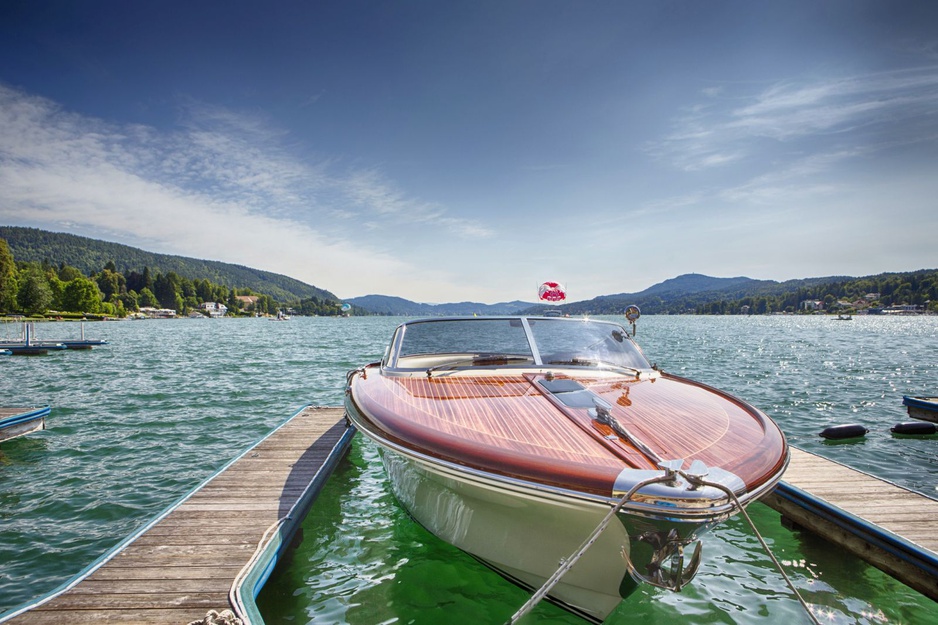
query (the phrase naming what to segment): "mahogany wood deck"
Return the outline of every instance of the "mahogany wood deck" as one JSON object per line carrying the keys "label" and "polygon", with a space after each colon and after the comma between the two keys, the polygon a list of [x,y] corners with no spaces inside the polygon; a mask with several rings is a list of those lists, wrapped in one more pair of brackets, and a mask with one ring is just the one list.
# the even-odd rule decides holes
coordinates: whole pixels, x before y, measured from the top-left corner
{"label": "mahogany wood deck", "polygon": [[625,437],[615,435],[588,413],[593,404],[567,403],[543,384],[547,379],[544,374],[513,370],[477,373],[470,371],[440,372],[430,378],[421,372],[412,376],[384,375],[373,365],[351,379],[351,402],[361,417],[360,426],[382,439],[389,440],[437,458],[514,478],[611,497],[621,471],[626,468],[655,470],[657,459],[691,458],[736,474],[752,491],[778,476],[785,458],[786,444],[780,430],[766,416],[742,401],[693,381],[667,375],[650,380],[636,380],[633,375],[599,376],[569,372],[549,379],[557,383],[570,382],[589,397],[605,400],[613,418],[630,432],[650,454]]}
{"label": "mahogany wood deck", "polygon": [[791,447],[791,462],[782,482],[771,495],[762,501],[798,525],[842,547],[919,592],[938,601],[938,501],[816,455]]}
{"label": "mahogany wood deck", "polygon": [[236,576],[251,559],[266,530],[289,512],[330,456],[333,452],[347,430],[342,408],[306,408],[202,486],[167,515],[120,549],[116,554],[68,590],[5,621],[12,624],[116,622],[182,625],[205,617],[207,611],[229,609],[229,591]]}

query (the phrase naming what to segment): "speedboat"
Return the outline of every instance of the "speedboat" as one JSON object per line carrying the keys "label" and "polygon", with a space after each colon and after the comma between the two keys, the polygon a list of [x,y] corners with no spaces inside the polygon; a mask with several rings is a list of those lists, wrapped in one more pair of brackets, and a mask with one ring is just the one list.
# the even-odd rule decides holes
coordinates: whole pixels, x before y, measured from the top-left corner
{"label": "speedboat", "polygon": [[789,453],[784,434],[770,418],[747,403],[715,388],[653,368],[634,340],[638,308],[630,307],[627,324],[583,318],[513,316],[421,319],[398,325],[382,360],[349,372],[345,403],[347,417],[362,434],[376,444],[395,496],[412,517],[437,537],[467,552],[511,581],[592,622],[599,623],[642,582],[677,591],[692,580],[701,561],[700,536],[772,490],[788,465]]}

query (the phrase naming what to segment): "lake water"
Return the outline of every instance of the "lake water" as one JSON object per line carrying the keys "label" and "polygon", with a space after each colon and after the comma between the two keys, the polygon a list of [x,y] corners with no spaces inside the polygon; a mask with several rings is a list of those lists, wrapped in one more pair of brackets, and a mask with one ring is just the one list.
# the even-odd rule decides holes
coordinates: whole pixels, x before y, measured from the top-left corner
{"label": "lake water", "polygon": [[[346,370],[380,358],[398,318],[295,318],[288,322],[247,319],[141,321],[85,324],[86,337],[107,339],[111,344],[91,351],[70,351],[37,358],[0,357],[0,406],[52,405],[46,431],[0,445],[0,612],[38,598],[72,577],[306,404],[341,406]],[[932,496],[938,495],[938,439],[893,438],[888,428],[908,418],[901,402],[903,394],[928,395],[938,390],[938,317],[856,317],[848,323],[825,317],[651,317],[640,319],[637,338],[649,359],[667,371],[696,379],[739,395],[775,418],[792,444]],[[303,539],[288,562],[278,568],[258,599],[267,623],[438,624],[503,623],[529,596],[472,559],[426,533],[399,508],[390,492],[374,447],[358,438],[304,522]],[[809,621],[743,519],[736,517],[707,536],[700,574],[679,594],[645,587],[623,602],[606,623],[805,623]],[[824,623],[922,623],[938,621],[938,605],[815,537],[785,529],[772,510],[758,503],[748,510],[808,602],[824,611]],[[859,443],[827,443],[817,435],[824,426],[862,422],[871,432]],[[524,621],[531,623],[583,623],[554,607],[543,603]],[[77,337],[78,324],[39,324],[39,338]],[[3,324],[0,336],[17,333],[20,327]]]}

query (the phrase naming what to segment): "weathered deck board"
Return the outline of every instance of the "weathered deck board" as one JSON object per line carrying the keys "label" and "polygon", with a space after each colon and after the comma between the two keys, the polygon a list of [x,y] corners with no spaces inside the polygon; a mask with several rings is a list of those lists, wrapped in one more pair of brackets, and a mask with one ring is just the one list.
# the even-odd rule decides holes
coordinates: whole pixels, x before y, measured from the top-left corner
{"label": "weathered deck board", "polygon": [[229,591],[236,577],[251,559],[266,530],[290,511],[347,430],[341,408],[306,408],[202,486],[166,516],[67,591],[3,622],[17,624],[110,622],[168,624],[178,625],[202,619],[209,610],[229,609]]}
{"label": "weathered deck board", "polygon": [[791,462],[779,487],[762,501],[800,526],[840,546],[934,600],[938,600],[938,501],[808,452],[792,448]]}

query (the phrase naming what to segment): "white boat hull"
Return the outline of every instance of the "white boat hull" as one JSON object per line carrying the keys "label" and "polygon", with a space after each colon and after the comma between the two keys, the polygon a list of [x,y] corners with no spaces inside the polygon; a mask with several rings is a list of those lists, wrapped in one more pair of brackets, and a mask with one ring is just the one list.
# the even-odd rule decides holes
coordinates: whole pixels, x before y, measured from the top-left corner
{"label": "white boat hull", "polygon": [[[549,493],[532,491],[476,476],[471,477],[382,447],[382,458],[396,496],[413,517],[434,535],[472,555],[520,585],[534,589],[539,588],[594,530],[610,508],[598,502],[579,501]],[[629,549],[629,535],[622,523],[612,523],[551,592],[550,599],[594,622],[601,622],[637,585],[630,576],[623,551]]]}
{"label": "white boat hull", "polygon": [[9,440],[45,429],[45,418],[50,412],[49,407],[35,409],[21,409],[17,408],[9,409],[0,408],[0,442]]}

